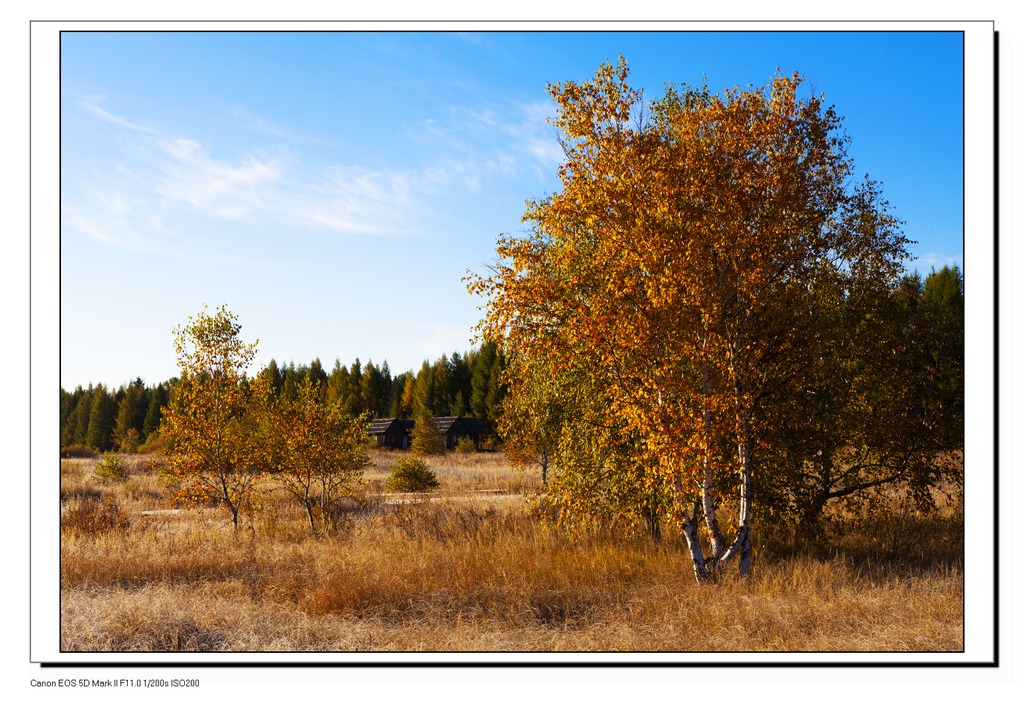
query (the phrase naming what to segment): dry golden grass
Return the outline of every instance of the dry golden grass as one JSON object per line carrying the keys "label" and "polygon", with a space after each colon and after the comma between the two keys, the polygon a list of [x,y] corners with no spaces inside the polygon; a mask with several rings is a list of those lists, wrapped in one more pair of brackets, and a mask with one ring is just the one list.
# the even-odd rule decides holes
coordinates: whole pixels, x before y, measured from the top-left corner
{"label": "dry golden grass", "polygon": [[[300,512],[280,495],[269,497],[236,534],[225,513],[213,510],[151,513],[161,508],[162,487],[152,470],[134,469],[123,482],[100,482],[85,461],[61,467],[65,511],[95,493],[112,498],[131,519],[127,531],[63,531],[61,544],[62,648],[68,651],[821,651],[957,651],[963,648],[962,544],[954,506],[937,518],[896,511],[872,523],[838,522],[821,550],[794,552],[783,540],[757,546],[754,576],[743,580],[730,573],[713,586],[696,586],[678,533],[668,531],[663,545],[596,534],[572,539],[532,515],[522,498],[502,496],[389,505],[379,498],[365,501],[333,535],[313,538]],[[438,495],[464,496],[476,489],[512,490],[517,476],[497,455],[447,456],[431,464],[443,485]],[[373,471],[384,472],[391,453],[379,453]],[[888,552],[895,534],[900,550]]]}
{"label": "dry golden grass", "polygon": [[[441,487],[433,494],[444,495],[485,491],[520,494],[533,491],[541,487],[539,467],[533,471],[513,468],[500,452],[480,452],[467,454],[451,453],[441,456],[430,456],[422,458],[437,477]],[[395,463],[403,457],[409,457],[408,452],[373,449],[370,453],[371,465],[364,474],[368,491],[381,493]]]}

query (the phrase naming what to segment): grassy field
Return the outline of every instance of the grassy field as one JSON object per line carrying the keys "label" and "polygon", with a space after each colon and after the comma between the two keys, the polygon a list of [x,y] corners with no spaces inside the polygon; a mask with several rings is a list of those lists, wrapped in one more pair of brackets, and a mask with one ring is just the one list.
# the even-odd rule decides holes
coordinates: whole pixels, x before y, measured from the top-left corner
{"label": "grassy field", "polygon": [[679,535],[669,529],[662,544],[598,534],[571,538],[536,516],[525,496],[540,486],[538,473],[510,469],[500,454],[449,455],[429,461],[442,486],[422,501],[382,493],[389,468],[402,454],[375,452],[361,500],[354,503],[335,534],[313,538],[302,512],[282,494],[270,494],[235,533],[226,513],[216,510],[167,511],[163,485],[150,459],[129,458],[126,479],[103,479],[95,475],[96,460],[64,460],[61,464],[61,648],[69,651],[957,651],[963,648],[962,512],[957,501],[947,502],[937,515],[921,516],[893,497],[885,515],[868,521],[852,515],[833,521],[827,548],[794,550],[780,535],[755,545],[755,574],[745,581],[729,574],[716,586],[697,586]]}

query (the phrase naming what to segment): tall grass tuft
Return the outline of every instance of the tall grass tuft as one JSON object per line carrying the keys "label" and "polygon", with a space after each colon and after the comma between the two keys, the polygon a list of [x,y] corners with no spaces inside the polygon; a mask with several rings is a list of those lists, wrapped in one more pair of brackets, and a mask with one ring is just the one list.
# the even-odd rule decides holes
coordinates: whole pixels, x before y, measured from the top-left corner
{"label": "tall grass tuft", "polygon": [[65,510],[61,518],[61,529],[69,534],[77,534],[93,536],[109,533],[127,534],[131,521],[114,496],[109,495],[103,498],[89,496],[74,503]]}

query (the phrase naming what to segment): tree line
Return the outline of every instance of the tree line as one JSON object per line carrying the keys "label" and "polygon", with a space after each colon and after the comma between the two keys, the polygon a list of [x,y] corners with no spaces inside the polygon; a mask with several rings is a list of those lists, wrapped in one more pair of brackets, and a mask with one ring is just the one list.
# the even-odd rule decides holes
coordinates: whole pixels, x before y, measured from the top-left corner
{"label": "tree line", "polygon": [[95,451],[121,450],[127,452],[134,452],[158,431],[163,413],[176,378],[147,387],[140,377],[113,390],[102,384],[90,385],[86,388],[79,386],[72,391],[60,390],[60,442],[62,450],[73,446],[88,447]]}
{"label": "tree line", "polygon": [[[503,356],[492,343],[465,355],[444,356],[433,364],[424,361],[419,374],[406,373],[393,379],[386,363],[380,369],[371,363],[343,367],[338,361],[329,375],[316,359],[311,365],[280,367],[274,360],[251,376],[247,373],[256,355],[256,344],[242,341],[238,319],[224,306],[211,313],[206,308],[173,331],[179,374],[166,389],[166,403],[159,405],[161,385],[149,391],[139,379],[111,395],[102,387],[78,390],[80,398],[62,392],[69,440],[77,440],[77,420],[90,410],[84,438],[96,450],[114,447],[123,451],[148,447],[156,436],[165,455],[160,470],[169,487],[171,504],[226,508],[236,529],[242,513],[256,506],[264,490],[283,490],[303,506],[312,533],[332,530],[342,501],[359,487],[363,470],[369,463],[367,426],[371,417],[386,410],[415,412],[418,419],[413,451],[432,452],[440,433],[432,421],[433,415],[461,413],[475,406],[484,414],[500,407]],[[160,408],[160,418],[148,430],[142,408]],[[108,434],[90,434],[89,429],[113,422]]]}
{"label": "tree line", "polygon": [[[504,367],[504,355],[493,342],[485,342],[468,352],[447,354],[432,362],[425,360],[419,370],[393,375],[386,360],[379,367],[371,361],[362,364],[358,358],[347,366],[336,360],[330,371],[326,371],[318,358],[307,364],[280,364],[273,359],[256,375],[265,379],[274,398],[296,399],[303,384],[317,387],[316,402],[339,409],[348,416],[394,417],[408,419],[424,413],[433,416],[473,416],[480,420],[487,435],[495,438],[504,390],[501,374]],[[80,445],[99,452],[115,450],[132,453],[156,443],[165,409],[179,380],[174,378],[147,387],[140,377],[113,390],[102,384],[78,387],[71,391],[60,388],[60,441],[62,449]]]}

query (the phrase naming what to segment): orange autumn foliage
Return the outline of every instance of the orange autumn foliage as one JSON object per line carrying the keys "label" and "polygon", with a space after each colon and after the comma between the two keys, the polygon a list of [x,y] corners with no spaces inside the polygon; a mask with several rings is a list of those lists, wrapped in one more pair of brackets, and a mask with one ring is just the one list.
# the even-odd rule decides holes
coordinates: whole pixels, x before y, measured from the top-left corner
{"label": "orange autumn foliage", "polygon": [[[592,81],[551,85],[566,160],[559,168],[562,190],[528,203],[524,219],[532,231],[524,237],[504,236],[496,244],[500,260],[488,277],[469,276],[469,289],[488,300],[483,335],[500,343],[511,358],[508,408],[517,408],[515,394],[536,393],[539,381],[583,373],[602,410],[591,418],[593,428],[616,428],[613,445],[629,444],[631,461],[646,468],[638,495],[665,485],[674,490],[673,510],[687,535],[698,580],[709,579],[715,567],[738,557],[741,573],[749,572],[753,466],[762,436],[761,402],[796,378],[814,354],[831,343],[826,311],[858,281],[891,279],[898,274],[906,243],[873,182],[848,187],[853,168],[839,116],[818,96],[800,97],[801,76],[777,76],[765,87],[712,94],[707,88],[672,88],[648,109],[640,91],[628,86],[628,65],[602,65]],[[617,474],[591,461],[575,467],[571,457],[561,456],[561,471],[604,472],[610,481],[638,482],[636,470]],[[729,504],[735,517],[731,541],[716,518],[720,505]]]}

